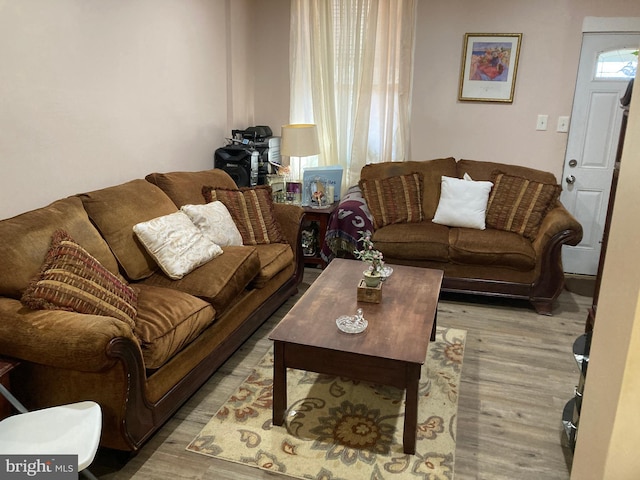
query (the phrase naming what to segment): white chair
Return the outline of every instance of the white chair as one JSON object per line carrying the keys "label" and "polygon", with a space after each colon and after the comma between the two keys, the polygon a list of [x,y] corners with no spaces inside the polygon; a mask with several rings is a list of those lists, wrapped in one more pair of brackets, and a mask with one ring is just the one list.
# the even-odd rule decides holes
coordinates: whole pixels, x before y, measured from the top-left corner
{"label": "white chair", "polygon": [[98,449],[102,426],[102,414],[100,406],[92,401],[86,401],[36,410],[30,412],[0,383],[0,392],[14,407],[19,413],[0,421],[0,453],[5,454],[39,455],[78,454],[78,471],[91,480],[98,480],[86,468],[92,463]]}

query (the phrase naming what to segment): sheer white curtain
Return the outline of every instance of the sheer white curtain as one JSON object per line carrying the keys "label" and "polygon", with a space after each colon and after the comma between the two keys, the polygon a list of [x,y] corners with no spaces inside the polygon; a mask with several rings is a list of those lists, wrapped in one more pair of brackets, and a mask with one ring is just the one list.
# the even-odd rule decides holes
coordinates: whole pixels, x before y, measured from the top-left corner
{"label": "sheer white curtain", "polygon": [[290,119],[292,123],[317,123],[320,138],[321,156],[307,159],[307,165],[340,165],[344,168],[343,187],[356,183],[361,169],[365,164],[386,161],[403,161],[409,159],[411,93],[413,72],[413,57],[417,0],[291,0],[291,106]]}

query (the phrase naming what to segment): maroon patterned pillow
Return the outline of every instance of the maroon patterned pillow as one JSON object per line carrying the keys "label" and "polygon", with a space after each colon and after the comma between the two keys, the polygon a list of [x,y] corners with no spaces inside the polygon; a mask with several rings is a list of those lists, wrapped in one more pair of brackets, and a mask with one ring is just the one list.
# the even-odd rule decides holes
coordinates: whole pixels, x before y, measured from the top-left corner
{"label": "maroon patterned pillow", "polygon": [[406,175],[394,176],[382,179],[360,180],[359,185],[374,221],[374,228],[378,229],[384,226],[397,223],[406,223],[421,222],[424,218],[422,203],[423,176],[419,172]]}
{"label": "maroon patterned pillow", "polygon": [[275,217],[270,186],[259,186],[251,188],[229,189],[223,189],[204,186],[201,190],[206,203],[216,200],[221,201],[227,208],[242,237],[244,245],[252,245],[276,243],[286,243],[286,240]]}
{"label": "maroon patterned pillow", "polygon": [[486,225],[491,228],[515,232],[531,240],[535,239],[542,221],[545,215],[558,199],[562,188],[556,184],[548,184],[532,181],[522,177],[507,175],[498,171],[493,177],[494,186],[489,197],[487,208]]}
{"label": "maroon patterned pillow", "polygon": [[125,322],[134,328],[137,311],[137,293],[105,267],[72,239],[68,233],[63,230],[57,230],[52,237],[52,242],[40,272],[32,281],[22,295],[21,302],[29,308],[74,311],[80,313],[114,317]]}

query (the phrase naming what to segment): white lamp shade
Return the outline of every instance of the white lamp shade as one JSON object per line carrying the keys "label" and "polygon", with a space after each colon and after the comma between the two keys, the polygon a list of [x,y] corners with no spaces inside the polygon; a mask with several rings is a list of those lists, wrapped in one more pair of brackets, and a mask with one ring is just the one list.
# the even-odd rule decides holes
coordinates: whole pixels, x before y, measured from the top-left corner
{"label": "white lamp shade", "polygon": [[281,139],[281,154],[285,156],[294,157],[303,157],[315,155],[320,153],[318,138],[317,127],[315,124],[290,124],[282,126]]}

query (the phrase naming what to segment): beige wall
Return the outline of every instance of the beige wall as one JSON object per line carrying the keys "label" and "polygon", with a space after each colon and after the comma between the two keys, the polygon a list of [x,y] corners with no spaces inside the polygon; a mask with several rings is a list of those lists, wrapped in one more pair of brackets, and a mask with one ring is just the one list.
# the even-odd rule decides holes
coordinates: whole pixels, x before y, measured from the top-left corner
{"label": "beige wall", "polygon": [[[0,0],[0,58],[3,63],[0,82],[0,160],[4,168],[0,181],[0,219],[43,205],[59,197],[114,184],[155,171],[210,168],[214,149],[222,145],[232,128],[269,124],[276,135],[289,118],[289,0],[256,0],[110,0],[99,2],[83,0]],[[414,90],[412,158],[422,159],[448,155],[530,165],[561,174],[567,134],[554,132],[557,115],[569,115],[581,38],[580,29],[584,16],[640,16],[640,2],[629,0],[570,0],[537,2],[421,0],[418,6]],[[456,101],[463,33],[470,32],[520,32],[524,35],[513,105],[466,103]],[[549,131],[535,131],[536,115],[549,114]]]}
{"label": "beige wall", "polygon": [[253,0],[228,0],[228,17],[226,22],[220,24],[220,28],[225,29],[226,24],[228,50],[226,70],[221,67],[220,71],[227,74],[228,127],[225,131],[225,137],[230,137],[232,129],[243,129],[253,124],[254,84],[254,76],[251,68],[252,58],[251,49],[253,45],[252,32],[252,25],[255,13],[249,8]]}
{"label": "beige wall", "polygon": [[[0,159],[2,163],[0,219],[43,205],[59,197],[114,184],[155,171],[210,168],[214,149],[222,145],[232,128],[269,124],[276,135],[289,118],[289,0],[122,0],[91,1],[85,0],[0,0],[0,102]],[[581,36],[580,30],[584,16],[640,16],[640,2],[633,0],[546,0],[542,2],[419,0],[414,92],[412,158],[423,159],[447,155],[530,165],[561,174],[567,134],[554,132],[557,116],[570,114]],[[513,105],[457,102],[457,91],[463,34],[473,32],[523,32],[523,41]],[[549,114],[549,131],[539,132],[534,129],[538,113]]]}
{"label": "beige wall", "polygon": [[[257,18],[252,24],[252,33],[254,41],[252,68],[255,76],[255,122],[259,125],[267,125],[272,128],[274,135],[280,135],[281,126],[289,123],[289,109],[290,105],[289,92],[290,87],[289,76],[289,32],[290,0],[268,0],[268,8],[259,8]],[[253,0],[262,6],[266,5],[263,0]]]}
{"label": "beige wall", "polygon": [[640,477],[640,457],[637,453],[637,446],[640,442],[640,357],[640,258],[637,247],[640,230],[637,212],[637,187],[640,176],[640,96],[636,90],[632,102],[612,220],[585,390],[572,478],[578,480],[634,480]]}
{"label": "beige wall", "polygon": [[228,34],[227,17],[241,18],[246,2],[223,0],[55,0],[2,0],[0,5],[0,161],[2,165],[0,219],[43,205],[63,196],[111,185],[156,171],[211,168],[213,152],[229,134],[230,120],[247,122],[253,103],[232,102],[247,96],[234,93],[233,101],[228,100],[228,71],[232,67],[238,68],[242,88],[246,88],[245,65],[227,65],[233,40],[240,42],[238,59],[244,58],[241,30]]}
{"label": "beige wall", "polygon": [[[467,2],[453,2],[449,0],[420,0],[418,8],[418,30],[415,65],[412,125],[412,157],[418,159],[449,156],[527,165],[553,172],[560,179],[568,134],[555,132],[559,115],[570,115],[581,43],[581,27],[585,16],[640,16],[640,2],[627,0],[613,0],[606,2],[578,0],[548,0],[529,2],[502,0]],[[461,58],[464,34],[475,32],[523,33],[523,37],[518,68],[514,100],[512,104],[461,102],[457,100]],[[535,131],[537,114],[549,114],[548,131]]]}
{"label": "beige wall", "polygon": [[[418,5],[413,94],[411,159],[422,159],[449,156],[527,165],[551,171],[560,179],[568,134],[555,132],[559,115],[570,115],[581,44],[583,19],[588,16],[611,17],[640,16],[640,3],[636,0],[543,0],[532,2],[505,0],[454,2],[447,0],[419,0]],[[523,33],[523,39],[513,104],[462,102],[457,101],[461,57],[464,33]],[[289,90],[288,78],[288,26],[273,27],[289,15],[289,0],[270,0],[265,19],[257,25],[259,44],[255,49],[261,53],[260,73],[267,73],[257,86],[255,109],[256,119],[278,127],[288,121]],[[549,114],[549,127],[547,131],[535,131],[537,114]]]}

